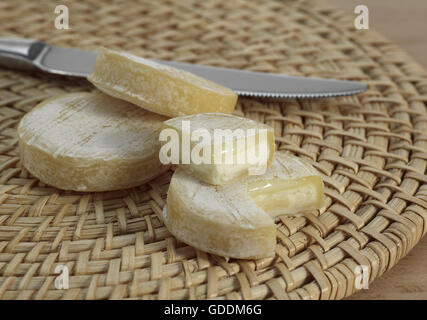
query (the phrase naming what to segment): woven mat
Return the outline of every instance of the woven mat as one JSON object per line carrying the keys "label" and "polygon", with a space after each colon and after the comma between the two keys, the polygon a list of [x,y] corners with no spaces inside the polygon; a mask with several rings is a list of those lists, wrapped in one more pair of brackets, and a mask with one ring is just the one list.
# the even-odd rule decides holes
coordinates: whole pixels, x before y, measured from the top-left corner
{"label": "woven mat", "polygon": [[[321,210],[297,218],[283,217],[278,224],[276,257],[252,261],[225,259],[193,249],[171,236],[158,217],[165,202],[171,172],[141,187],[121,191],[89,194],[63,191],[47,186],[30,175],[21,165],[17,148],[16,127],[22,115],[44,99],[65,92],[94,90],[87,82],[37,73],[21,73],[0,68],[0,299],[113,299],[132,298],[155,299],[271,299],[342,299],[356,291],[357,266],[367,266],[371,282],[392,267],[414,247],[426,231],[427,207],[427,179],[425,174],[427,155],[427,79],[426,72],[397,47],[372,31],[354,30],[354,16],[344,14],[320,1],[253,1],[239,0],[114,2],[110,1],[83,1],[63,2],[69,6],[71,30],[54,29],[55,2],[9,0],[0,2],[1,35],[35,38],[54,44],[92,49],[100,45],[129,52],[149,58],[194,62],[257,71],[365,81],[370,89],[362,95],[336,99],[274,102],[250,99],[239,99],[236,113],[269,124],[275,128],[278,149],[307,158],[322,173],[326,188],[326,203]],[[55,288],[56,268],[62,264],[69,268],[69,290],[59,290]]]}

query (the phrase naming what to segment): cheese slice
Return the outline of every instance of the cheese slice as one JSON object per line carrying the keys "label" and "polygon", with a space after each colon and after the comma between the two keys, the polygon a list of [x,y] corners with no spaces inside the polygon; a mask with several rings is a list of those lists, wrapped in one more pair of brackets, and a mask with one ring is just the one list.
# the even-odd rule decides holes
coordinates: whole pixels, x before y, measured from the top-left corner
{"label": "cheese slice", "polygon": [[276,228],[274,220],[279,214],[291,214],[300,213],[304,211],[317,209],[323,204],[323,185],[321,177],[308,163],[297,158],[276,152],[275,161],[265,174],[261,176],[251,176],[224,186],[214,186],[201,181],[187,173],[183,168],[179,167],[172,177],[167,196],[167,204],[163,211],[164,222],[170,232],[178,239],[201,250],[222,256],[245,259],[254,259],[273,256],[275,251],[276,241]]}
{"label": "cheese slice", "polygon": [[162,145],[160,156],[165,163],[171,162],[175,164],[180,164],[184,170],[195,176],[200,180],[210,184],[219,185],[224,185],[244,176],[264,174],[273,161],[275,148],[273,128],[267,125],[249,119],[228,114],[216,113],[203,113],[201,114],[182,116],[165,121],[160,138]]}
{"label": "cheese slice", "polygon": [[100,47],[92,73],[88,78],[98,89],[110,95],[133,103],[150,111],[172,117],[188,114],[207,112],[213,112],[232,113],[237,100],[237,94],[232,90],[183,70],[160,64],[128,53],[109,50]]}
{"label": "cheese slice", "polygon": [[100,92],[94,93],[75,93],[58,96],[47,100],[41,103],[23,117],[18,127],[19,147],[22,164],[29,172],[45,183],[61,189],[81,191],[101,191],[121,189],[140,185],[165,171],[169,167],[160,163],[158,156],[160,145],[158,135],[165,117],[146,111],[127,102],[110,97]]}

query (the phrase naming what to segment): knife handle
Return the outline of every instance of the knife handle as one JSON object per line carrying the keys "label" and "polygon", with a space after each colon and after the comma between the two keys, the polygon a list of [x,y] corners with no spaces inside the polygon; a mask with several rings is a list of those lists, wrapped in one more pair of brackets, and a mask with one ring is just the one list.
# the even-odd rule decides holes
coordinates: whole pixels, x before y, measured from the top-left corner
{"label": "knife handle", "polygon": [[24,70],[32,70],[37,69],[36,65],[37,59],[40,55],[41,51],[45,48],[45,44],[36,40],[28,39],[0,38],[0,65],[4,67],[15,69]]}

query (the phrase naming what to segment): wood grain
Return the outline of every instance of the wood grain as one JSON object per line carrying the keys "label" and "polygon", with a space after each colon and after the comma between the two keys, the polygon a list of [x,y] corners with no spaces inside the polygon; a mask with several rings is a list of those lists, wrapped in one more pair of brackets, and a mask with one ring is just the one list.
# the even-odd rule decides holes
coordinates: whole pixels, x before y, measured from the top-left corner
{"label": "wood grain", "polygon": [[[368,6],[369,12],[369,20],[370,28],[372,28],[397,44],[427,69],[427,19],[424,18],[427,11],[427,1],[411,0],[405,0],[403,8],[402,1],[398,0],[379,1],[377,0],[349,0],[345,1],[339,0],[328,0],[330,4],[348,11],[353,12],[356,5],[363,4]],[[369,289],[360,292],[350,297],[350,299],[358,300],[371,299],[427,299],[427,237],[424,237],[414,249],[391,270],[371,284]]]}

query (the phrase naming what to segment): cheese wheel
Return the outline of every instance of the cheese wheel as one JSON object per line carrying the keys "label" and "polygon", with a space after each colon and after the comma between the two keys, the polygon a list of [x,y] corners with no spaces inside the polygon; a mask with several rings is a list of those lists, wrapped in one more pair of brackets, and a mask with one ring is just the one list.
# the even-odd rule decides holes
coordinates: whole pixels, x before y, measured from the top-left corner
{"label": "cheese wheel", "polygon": [[215,186],[202,182],[179,167],[175,172],[172,177],[167,196],[167,204],[163,211],[163,220],[169,231],[178,239],[198,249],[221,256],[246,259],[255,259],[274,255],[276,228],[272,219],[252,201],[245,190],[233,184],[229,184],[223,187]]}
{"label": "cheese wheel", "polygon": [[128,53],[109,50],[100,47],[92,73],[88,78],[96,87],[107,94],[133,103],[150,111],[172,117],[189,114],[208,112],[232,113],[237,100],[237,94],[232,90],[183,70],[160,64]]}
{"label": "cheese wheel", "polygon": [[287,214],[295,214],[320,208],[323,202],[323,183],[319,174],[307,163],[301,159],[277,152],[273,163],[263,176],[251,176],[224,186],[214,186],[201,181],[189,174],[180,167],[176,170],[172,177],[167,196],[167,205],[163,211],[163,219],[169,231],[180,240],[201,250],[226,257],[246,259],[255,259],[274,256],[276,241],[276,229],[274,220],[278,215]]}
{"label": "cheese wheel", "polygon": [[28,171],[43,182],[61,189],[80,191],[105,191],[133,187],[143,183],[166,171],[168,167],[161,164],[158,157],[160,146],[158,139],[164,117],[137,107],[127,102],[110,97],[100,92],[90,93],[81,93],[67,94],[51,98],[41,103],[23,117],[18,127],[19,149],[22,164]]}
{"label": "cheese wheel", "polygon": [[[224,185],[250,174],[263,174],[273,161],[275,146],[274,129],[269,126],[250,119],[228,114],[216,113],[204,113],[200,114],[182,116],[165,121],[160,137],[162,145],[160,153],[162,159],[176,150],[177,145],[181,147],[179,163],[187,172],[208,183],[216,185]],[[170,133],[170,137],[162,137],[162,133]],[[173,141],[178,139],[171,134],[176,132],[179,142]],[[182,150],[185,145],[189,145],[189,150]],[[191,156],[186,159],[182,158],[190,152]],[[165,129],[173,130],[167,132]]]}

